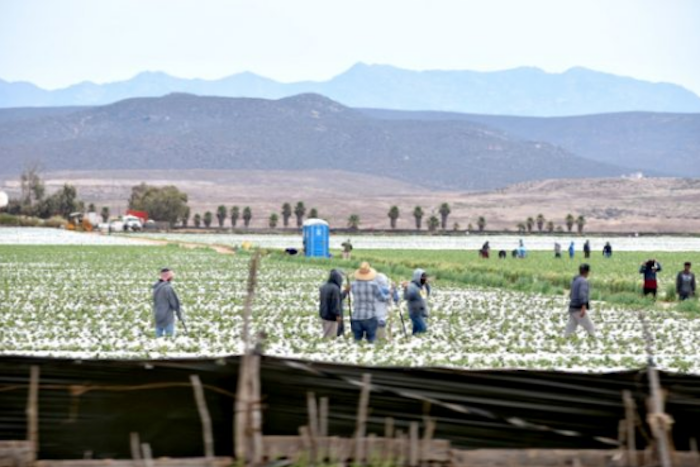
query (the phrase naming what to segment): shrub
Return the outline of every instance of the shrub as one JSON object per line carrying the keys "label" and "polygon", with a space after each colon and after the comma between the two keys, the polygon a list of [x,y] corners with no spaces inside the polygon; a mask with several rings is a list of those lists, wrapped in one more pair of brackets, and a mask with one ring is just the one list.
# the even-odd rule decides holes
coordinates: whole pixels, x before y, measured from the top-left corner
{"label": "shrub", "polygon": [[49,219],[45,220],[43,224],[45,227],[56,228],[62,228],[66,226],[66,222],[65,219],[59,216],[54,216]]}

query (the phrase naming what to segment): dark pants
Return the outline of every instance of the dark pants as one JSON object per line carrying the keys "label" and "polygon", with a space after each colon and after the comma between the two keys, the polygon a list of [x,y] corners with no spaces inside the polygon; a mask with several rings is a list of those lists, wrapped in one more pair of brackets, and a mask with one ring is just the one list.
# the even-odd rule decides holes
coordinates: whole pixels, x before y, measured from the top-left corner
{"label": "dark pants", "polygon": [[643,289],[643,295],[645,296],[651,294],[655,299],[657,295],[657,288],[653,288],[645,287]]}
{"label": "dark pants", "polygon": [[679,300],[682,301],[686,300],[690,298],[690,294],[688,293],[680,293],[679,296]]}
{"label": "dark pants", "polygon": [[378,322],[376,318],[369,318],[371,319],[357,320],[351,320],[351,327],[355,341],[358,342],[365,338],[371,343],[376,340],[376,334],[378,326]]}
{"label": "dark pants", "polygon": [[409,315],[412,322],[413,327],[412,334],[414,335],[423,333],[427,332],[427,325],[424,318],[418,315]]}

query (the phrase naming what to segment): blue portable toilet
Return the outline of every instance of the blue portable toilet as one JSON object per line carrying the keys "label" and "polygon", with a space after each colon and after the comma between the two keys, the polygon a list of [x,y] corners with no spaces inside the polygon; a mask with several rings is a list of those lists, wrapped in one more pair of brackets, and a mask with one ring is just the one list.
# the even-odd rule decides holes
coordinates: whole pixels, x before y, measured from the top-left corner
{"label": "blue portable toilet", "polygon": [[307,219],[303,225],[303,239],[305,254],[306,257],[319,257],[326,258],[330,257],[329,250],[329,226],[326,221],[319,219]]}

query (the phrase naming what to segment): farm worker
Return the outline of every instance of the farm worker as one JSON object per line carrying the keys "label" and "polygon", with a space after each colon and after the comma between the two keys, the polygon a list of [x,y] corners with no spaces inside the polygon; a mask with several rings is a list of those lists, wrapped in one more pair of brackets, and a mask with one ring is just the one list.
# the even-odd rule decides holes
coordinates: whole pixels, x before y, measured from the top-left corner
{"label": "farm worker", "polygon": [[153,286],[154,315],[156,331],[156,337],[169,336],[174,336],[175,332],[175,325],[174,314],[177,314],[178,320],[183,321],[179,299],[171,284],[174,277],[173,271],[168,268],[162,268],[160,275],[160,279]]}
{"label": "farm worker", "polygon": [[555,242],[554,246],[554,250],[555,258],[561,258],[561,253],[562,251],[561,244],[557,242]]}
{"label": "farm worker", "polygon": [[644,296],[651,294],[656,299],[658,285],[657,278],[657,273],[661,271],[662,267],[660,263],[654,259],[650,259],[640,265],[639,274],[643,274],[644,279],[643,288],[643,292]]}
{"label": "farm worker", "polygon": [[694,273],[691,272],[691,262],[684,262],[684,269],[678,273],[676,283],[676,291],[681,301],[685,300],[695,295],[696,287],[696,282]]}
{"label": "farm worker", "polygon": [[583,246],[584,258],[590,258],[591,249],[590,242],[589,240],[586,240]]}
{"label": "farm worker", "polygon": [[579,270],[579,275],[574,278],[571,285],[569,310],[569,318],[566,326],[565,337],[570,337],[576,330],[579,324],[585,329],[591,337],[595,337],[595,328],[588,315],[589,307],[589,285],[588,278],[590,271],[590,266],[585,263],[580,265]]}
{"label": "farm worker", "polygon": [[521,259],[526,257],[527,255],[527,250],[524,245],[524,243],[522,239],[519,240],[519,245],[516,251],[517,251],[517,257]]}
{"label": "farm worker", "polygon": [[430,294],[430,287],[428,283],[427,275],[425,271],[421,269],[415,269],[411,282],[403,284],[404,288],[403,296],[408,305],[409,318],[411,319],[413,327],[413,335],[427,332],[427,325],[425,319],[429,316],[426,300]]}
{"label": "farm worker", "polygon": [[351,328],[355,341],[358,342],[365,338],[369,343],[375,342],[378,325],[376,302],[379,301],[384,302],[388,300],[388,296],[383,293],[375,280],[377,276],[376,270],[371,268],[369,262],[363,262],[358,270],[354,273],[355,280],[351,286],[353,313],[351,317]]}
{"label": "farm worker", "polygon": [[387,324],[388,312],[390,305],[399,303],[399,296],[395,286],[391,285],[388,278],[385,274],[377,273],[376,281],[384,295],[390,296],[392,300],[382,301],[377,300],[375,303],[376,314],[378,323],[377,334],[377,339],[382,340],[387,340]]}
{"label": "farm worker", "polygon": [[347,297],[348,291],[347,286],[343,291],[343,276],[342,272],[336,269],[331,269],[328,280],[324,285],[320,287],[319,314],[321,320],[323,337],[325,339],[335,339],[338,335],[338,328],[343,319],[343,300]]}
{"label": "farm worker", "polygon": [[612,248],[610,242],[606,242],[605,247],[604,245],[603,251],[602,253],[604,257],[609,258],[612,256]]}
{"label": "farm worker", "polygon": [[489,258],[490,250],[490,245],[488,241],[486,241],[483,245],[479,253],[480,253],[480,257],[487,259]]}
{"label": "farm worker", "polygon": [[569,246],[568,248],[568,252],[570,259],[573,259],[575,255],[575,243],[572,241]]}
{"label": "farm worker", "polygon": [[342,254],[342,258],[347,260],[351,259],[351,253],[353,249],[350,239],[346,240],[348,241],[342,243],[341,245],[343,249]]}

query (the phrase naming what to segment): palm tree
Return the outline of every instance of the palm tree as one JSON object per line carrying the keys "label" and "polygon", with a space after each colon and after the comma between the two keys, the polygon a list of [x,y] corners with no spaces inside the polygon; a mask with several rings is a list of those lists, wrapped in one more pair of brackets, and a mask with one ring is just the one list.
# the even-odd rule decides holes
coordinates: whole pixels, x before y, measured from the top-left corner
{"label": "palm tree", "polygon": [[525,222],[526,228],[528,233],[531,233],[535,223],[534,219],[532,217],[528,217]]}
{"label": "palm tree", "polygon": [[423,210],[420,206],[416,206],[414,209],[413,214],[415,221],[416,229],[419,230],[421,229],[422,219],[424,215],[424,211]]}
{"label": "palm tree", "polygon": [[302,227],[303,223],[303,219],[306,212],[306,208],[303,202],[299,201],[296,205],[294,209],[294,214],[296,217],[297,227]]}
{"label": "palm tree", "polygon": [[210,228],[211,225],[213,220],[213,216],[212,212],[208,211],[206,211],[203,218],[203,222],[206,228]]}
{"label": "palm tree", "polygon": [[459,231],[460,229],[460,224],[457,222],[456,221],[453,225],[453,231]]}
{"label": "palm tree", "polygon": [[278,224],[279,217],[277,213],[272,213],[269,218],[269,226],[271,229],[275,229],[277,226],[277,222]]}
{"label": "palm tree", "polygon": [[548,233],[552,233],[554,230],[554,226],[555,228],[553,221],[547,221],[546,225],[546,229]]}
{"label": "palm tree", "polygon": [[96,212],[96,207],[94,203],[90,203],[88,206],[88,211],[89,213]]}
{"label": "palm tree", "polygon": [[359,228],[360,223],[360,219],[359,215],[355,214],[351,214],[348,219],[348,228],[352,229],[353,230],[358,230]]}
{"label": "palm tree", "polygon": [[230,213],[231,217],[231,224],[232,228],[236,228],[237,222],[240,216],[240,210],[238,206],[233,206],[231,209]]}
{"label": "palm tree", "polygon": [[565,219],[565,223],[569,232],[571,232],[574,224],[575,223],[575,219],[573,215],[572,214],[568,214]]}
{"label": "palm tree", "polygon": [[538,230],[540,233],[544,230],[543,229],[545,222],[545,218],[542,213],[538,214],[536,220]]}
{"label": "palm tree", "polygon": [[104,206],[101,211],[101,216],[103,220],[104,223],[108,222],[110,215],[110,211],[109,207],[105,206]]}
{"label": "palm tree", "polygon": [[283,225],[286,229],[287,228],[289,224],[289,220],[292,214],[292,209],[290,204],[288,203],[284,203],[281,212],[283,221]]}
{"label": "palm tree", "polygon": [[228,213],[227,209],[224,205],[220,205],[217,209],[217,214],[216,214],[220,229],[221,228],[223,228],[224,223],[227,217]]}
{"label": "palm tree", "polygon": [[430,232],[434,232],[440,225],[440,220],[433,213],[428,220],[428,229]]}
{"label": "palm tree", "polygon": [[252,211],[250,207],[246,206],[243,210],[243,215],[242,215],[245,227],[248,228],[252,218]]}
{"label": "palm tree", "polygon": [[449,204],[445,202],[441,204],[439,208],[439,212],[441,217],[441,227],[444,231],[446,229],[448,216],[451,212],[451,210]]}
{"label": "palm tree", "polygon": [[311,218],[315,219],[319,217],[318,210],[315,208],[311,208],[309,212],[309,218]]}
{"label": "palm tree", "polygon": [[200,228],[202,220],[201,216],[198,212],[194,217],[194,223],[196,228]]}
{"label": "palm tree", "polygon": [[477,225],[479,232],[483,232],[484,230],[486,225],[486,221],[485,217],[481,216],[479,216],[477,220]]}
{"label": "palm tree", "polygon": [[523,233],[526,231],[526,227],[525,223],[521,222],[517,224],[517,228],[519,233]]}
{"label": "palm tree", "polygon": [[586,221],[585,217],[583,215],[579,215],[577,219],[576,220],[577,229],[579,234],[582,234]]}
{"label": "palm tree", "polygon": [[190,207],[186,206],[183,212],[182,219],[182,226],[186,228],[188,225],[191,212]]}
{"label": "palm tree", "polygon": [[390,226],[393,230],[394,229],[396,228],[397,220],[398,219],[400,214],[399,209],[397,206],[392,206],[389,211],[388,214],[389,219],[390,217]]}

